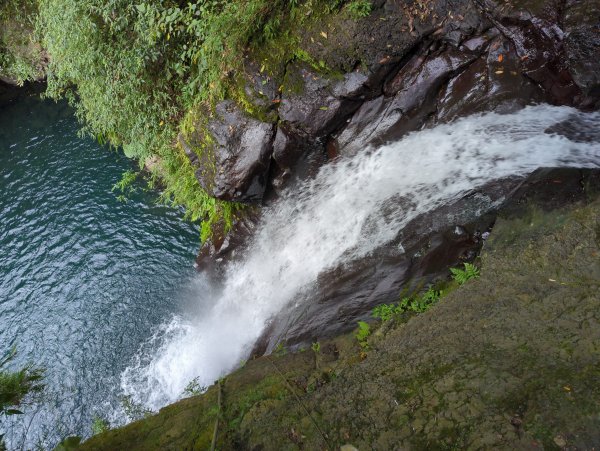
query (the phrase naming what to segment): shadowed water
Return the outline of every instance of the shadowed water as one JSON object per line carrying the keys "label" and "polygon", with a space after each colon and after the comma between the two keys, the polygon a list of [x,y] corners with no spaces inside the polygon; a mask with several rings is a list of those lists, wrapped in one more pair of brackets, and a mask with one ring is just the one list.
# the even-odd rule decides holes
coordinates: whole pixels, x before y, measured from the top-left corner
{"label": "shadowed water", "polygon": [[41,438],[47,446],[68,435],[90,435],[93,417],[108,417],[120,408],[119,377],[141,344],[152,335],[153,328],[177,312],[180,302],[178,295],[193,273],[193,260],[198,247],[197,228],[181,221],[179,210],[155,205],[155,196],[140,192],[126,203],[120,202],[110,188],[132,164],[122,156],[76,134],[79,128],[70,107],[23,95],[17,101],[0,109],[0,354],[14,345],[19,350],[15,365],[31,362],[45,367],[47,388],[43,405],[26,408],[28,415],[15,417],[10,421],[1,417],[0,433],[7,431],[9,444],[20,446],[26,428],[29,445]]}

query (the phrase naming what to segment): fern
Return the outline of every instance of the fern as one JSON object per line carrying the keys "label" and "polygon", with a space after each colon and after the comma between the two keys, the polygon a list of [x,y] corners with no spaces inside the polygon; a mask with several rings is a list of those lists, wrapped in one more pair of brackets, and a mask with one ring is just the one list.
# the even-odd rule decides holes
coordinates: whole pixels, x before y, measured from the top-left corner
{"label": "fern", "polygon": [[411,311],[417,313],[421,313],[429,309],[433,305],[438,302],[441,297],[441,292],[431,287],[420,296],[415,298],[410,297],[406,297],[396,304],[383,304],[374,308],[372,312],[372,316],[385,322],[390,320],[403,313]]}
{"label": "fern", "polygon": [[460,285],[464,284],[469,280],[478,278],[480,276],[480,272],[478,268],[474,265],[470,263],[464,263],[464,270],[456,268],[451,268],[450,270],[452,274],[453,279]]}

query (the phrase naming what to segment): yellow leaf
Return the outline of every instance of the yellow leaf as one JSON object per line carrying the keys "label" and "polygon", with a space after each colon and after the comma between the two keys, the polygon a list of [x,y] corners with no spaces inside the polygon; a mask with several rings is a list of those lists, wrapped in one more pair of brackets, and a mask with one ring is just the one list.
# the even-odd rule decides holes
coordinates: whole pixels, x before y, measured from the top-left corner
{"label": "yellow leaf", "polygon": [[326,39],[328,38],[328,36],[326,32],[323,31],[319,34],[322,34],[320,35]]}

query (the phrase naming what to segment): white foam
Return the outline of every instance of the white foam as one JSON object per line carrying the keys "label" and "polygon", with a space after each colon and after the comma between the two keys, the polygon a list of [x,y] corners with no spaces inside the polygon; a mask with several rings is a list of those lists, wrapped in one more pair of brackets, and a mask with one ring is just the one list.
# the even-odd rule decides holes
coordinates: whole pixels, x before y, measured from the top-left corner
{"label": "white foam", "polygon": [[600,127],[599,113],[584,114],[570,108],[539,105],[508,115],[489,114],[469,117],[450,124],[410,134],[400,141],[375,149],[368,149],[351,159],[338,161],[322,168],[316,178],[266,211],[262,222],[242,262],[229,265],[221,292],[208,289],[200,274],[194,301],[203,307],[202,312],[176,318],[158,329],[153,339],[142,347],[136,361],[122,374],[122,390],[138,402],[155,410],[179,398],[187,384],[195,378],[203,385],[209,385],[236,366],[247,354],[270,318],[315,282],[320,273],[342,262],[361,258],[394,238],[407,222],[417,215],[459,198],[466,192],[492,180],[514,175],[525,175],[540,167],[598,167],[600,163],[600,146],[598,142],[574,142],[561,135],[543,133],[547,128],[570,117],[576,117]]}

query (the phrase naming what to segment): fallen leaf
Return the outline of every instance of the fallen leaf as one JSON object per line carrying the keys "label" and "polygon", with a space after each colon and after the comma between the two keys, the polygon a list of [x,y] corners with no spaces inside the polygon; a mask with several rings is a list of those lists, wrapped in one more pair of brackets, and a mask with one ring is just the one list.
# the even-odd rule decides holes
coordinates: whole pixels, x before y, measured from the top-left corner
{"label": "fallen leaf", "polygon": [[326,39],[328,38],[328,36],[326,32],[323,31],[319,34],[322,34],[320,35]]}
{"label": "fallen leaf", "polygon": [[499,63],[503,62],[504,57],[503,54],[500,54],[498,57],[498,62],[501,62]]}

